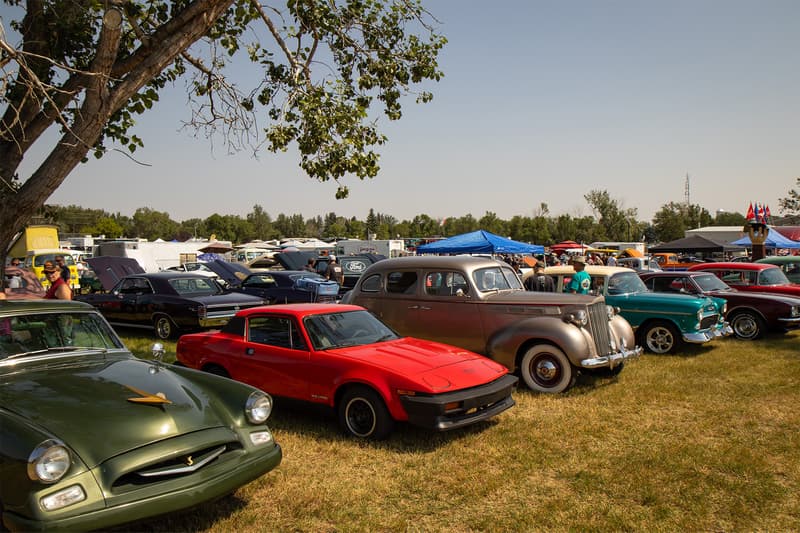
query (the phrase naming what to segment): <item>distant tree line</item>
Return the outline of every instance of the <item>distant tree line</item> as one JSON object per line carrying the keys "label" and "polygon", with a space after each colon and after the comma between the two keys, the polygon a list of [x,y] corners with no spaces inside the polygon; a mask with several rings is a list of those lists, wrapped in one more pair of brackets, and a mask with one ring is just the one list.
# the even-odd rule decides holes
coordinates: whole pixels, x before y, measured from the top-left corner
{"label": "distant tree line", "polygon": [[315,237],[323,239],[350,238],[366,239],[370,234],[379,239],[431,237],[436,236],[448,237],[480,229],[521,241],[547,245],[566,240],[589,243],[599,241],[628,241],[663,242],[683,237],[686,229],[710,226],[744,226],[745,218],[741,213],[721,212],[713,216],[701,206],[674,202],[663,205],[650,222],[638,220],[636,209],[625,209],[605,191],[593,190],[584,196],[592,211],[592,216],[551,215],[546,203],[541,203],[534,211],[533,216],[515,216],[507,221],[487,210],[479,219],[471,214],[440,219],[422,213],[409,220],[399,220],[392,216],[370,209],[363,220],[340,216],[333,212],[307,219],[301,214],[279,214],[273,217],[257,204],[247,216],[213,214],[204,219],[194,218],[176,222],[168,214],[145,207],[138,208],[132,216],[72,205],[67,206],[47,205],[35,221],[59,226],[61,235],[103,235],[108,238],[133,237],[183,241],[194,237],[207,238],[213,234],[217,239],[241,243],[258,239],[265,240],[293,237]]}

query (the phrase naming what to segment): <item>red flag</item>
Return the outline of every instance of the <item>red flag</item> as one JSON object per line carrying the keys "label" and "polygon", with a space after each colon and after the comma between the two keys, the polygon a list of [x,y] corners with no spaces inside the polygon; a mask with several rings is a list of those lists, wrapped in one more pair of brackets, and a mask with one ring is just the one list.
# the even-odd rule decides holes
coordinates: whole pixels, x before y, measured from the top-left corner
{"label": "red flag", "polygon": [[754,218],[754,213],[753,206],[752,202],[751,202],[747,211],[746,218],[748,220],[753,220]]}
{"label": "red flag", "polygon": [[771,219],[771,214],[768,204],[765,208],[765,215],[767,219]]}

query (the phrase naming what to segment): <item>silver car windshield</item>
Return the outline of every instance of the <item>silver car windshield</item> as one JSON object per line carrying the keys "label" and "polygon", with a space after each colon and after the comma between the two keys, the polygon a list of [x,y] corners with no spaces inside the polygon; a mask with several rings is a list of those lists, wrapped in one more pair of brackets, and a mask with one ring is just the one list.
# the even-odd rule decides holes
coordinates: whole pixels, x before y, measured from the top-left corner
{"label": "silver car windshield", "polygon": [[500,266],[475,270],[472,275],[475,286],[482,292],[487,292],[511,289],[522,289],[521,282],[513,269]]}
{"label": "silver car windshield", "polygon": [[304,324],[314,349],[321,350],[357,346],[376,343],[399,338],[397,334],[367,311],[349,311],[338,313],[330,313],[308,316],[304,318]]}
{"label": "silver car windshield", "polygon": [[648,290],[636,272],[625,272],[612,275],[608,282],[607,293],[609,295],[617,295],[630,294],[642,292],[647,292]]}
{"label": "silver car windshield", "polygon": [[122,343],[102,318],[95,313],[59,313],[35,314],[0,318],[0,360],[41,354],[88,349],[120,349],[124,347]]}

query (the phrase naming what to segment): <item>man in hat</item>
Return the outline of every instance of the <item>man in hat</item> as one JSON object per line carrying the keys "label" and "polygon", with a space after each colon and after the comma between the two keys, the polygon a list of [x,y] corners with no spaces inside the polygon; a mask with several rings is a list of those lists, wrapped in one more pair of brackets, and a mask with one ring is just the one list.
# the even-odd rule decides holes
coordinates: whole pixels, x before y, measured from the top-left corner
{"label": "man in hat", "polygon": [[591,287],[591,277],[585,270],[586,260],[584,256],[574,256],[571,262],[576,273],[572,277],[566,288],[566,292],[578,294],[588,294]]}
{"label": "man in hat", "polygon": [[340,286],[343,286],[344,280],[344,275],[342,266],[338,264],[336,256],[331,254],[329,257],[329,263],[326,272],[326,277],[328,280],[337,282]]}
{"label": "man in hat", "polygon": [[530,291],[545,292],[555,292],[555,285],[553,279],[549,276],[545,275],[543,262],[537,261],[533,268],[533,274],[526,278],[524,284],[525,288]]}
{"label": "man in hat", "polygon": [[50,285],[44,297],[46,299],[54,299],[71,300],[72,292],[68,284],[63,279],[61,276],[61,270],[50,261],[46,261],[44,264],[43,272]]}

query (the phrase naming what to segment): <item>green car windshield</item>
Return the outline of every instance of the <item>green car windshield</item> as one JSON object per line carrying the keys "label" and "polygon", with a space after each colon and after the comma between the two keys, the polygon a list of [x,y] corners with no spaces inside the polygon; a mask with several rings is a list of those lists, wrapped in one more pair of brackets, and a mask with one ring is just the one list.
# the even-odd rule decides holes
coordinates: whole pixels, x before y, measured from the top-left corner
{"label": "green car windshield", "polygon": [[630,272],[614,274],[608,281],[607,294],[610,295],[617,295],[630,294],[642,292],[648,292],[647,288],[636,272]]}
{"label": "green car windshield", "polygon": [[0,317],[0,360],[47,353],[54,353],[87,349],[121,349],[125,347],[104,320],[95,313],[59,313],[32,314],[24,316],[14,316]]}

